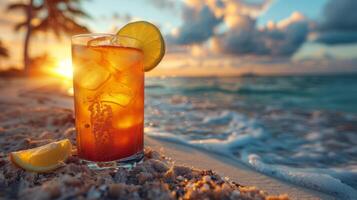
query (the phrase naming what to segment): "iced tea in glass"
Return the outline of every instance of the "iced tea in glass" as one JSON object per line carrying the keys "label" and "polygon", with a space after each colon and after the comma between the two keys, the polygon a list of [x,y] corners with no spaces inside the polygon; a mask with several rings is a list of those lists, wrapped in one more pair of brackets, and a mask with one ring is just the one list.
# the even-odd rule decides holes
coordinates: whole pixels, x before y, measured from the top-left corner
{"label": "iced tea in glass", "polygon": [[132,164],[140,161],[143,157],[143,132],[144,110],[144,82],[143,55],[142,51],[138,48],[139,42],[132,38],[128,38],[109,34],[85,34],[72,37],[72,59],[74,71],[74,89],[76,128],[77,132],[77,145],[79,157],[94,168],[102,168],[116,166],[124,164]]}

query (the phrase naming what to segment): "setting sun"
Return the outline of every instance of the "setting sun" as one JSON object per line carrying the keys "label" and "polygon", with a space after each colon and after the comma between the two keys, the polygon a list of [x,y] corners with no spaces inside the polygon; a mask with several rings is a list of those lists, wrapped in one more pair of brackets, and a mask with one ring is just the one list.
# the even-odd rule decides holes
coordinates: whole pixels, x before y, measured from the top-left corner
{"label": "setting sun", "polygon": [[65,60],[60,60],[57,65],[53,70],[54,73],[59,76],[68,79],[72,79],[72,66],[71,59],[63,59]]}

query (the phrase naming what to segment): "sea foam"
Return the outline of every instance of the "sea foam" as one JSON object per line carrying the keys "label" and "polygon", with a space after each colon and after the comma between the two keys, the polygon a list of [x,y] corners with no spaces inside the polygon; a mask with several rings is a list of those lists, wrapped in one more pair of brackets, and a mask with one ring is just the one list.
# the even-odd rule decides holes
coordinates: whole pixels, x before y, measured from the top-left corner
{"label": "sea foam", "polygon": [[[317,168],[303,169],[290,166],[289,167],[276,164],[265,163],[261,157],[253,152],[258,150],[263,142],[272,138],[272,135],[265,130],[254,118],[249,118],[241,114],[231,111],[225,110],[214,116],[204,116],[200,124],[215,125],[226,125],[227,129],[225,132],[231,132],[226,138],[221,139],[208,137],[207,139],[202,139],[196,140],[184,135],[178,135],[155,128],[150,128],[146,129],[146,134],[152,137],[163,140],[180,144],[186,145],[210,152],[218,153],[227,157],[234,158],[238,161],[262,173],[305,187],[333,195],[342,199],[357,199],[357,191],[337,178],[333,171],[323,170]],[[312,132],[311,134],[308,134],[309,139],[317,139],[319,138],[317,133]],[[265,145],[279,146],[280,141],[275,141],[275,145],[271,141]],[[234,155],[237,150],[240,156]],[[302,152],[303,155],[309,152]],[[340,175],[345,173],[341,171]]]}

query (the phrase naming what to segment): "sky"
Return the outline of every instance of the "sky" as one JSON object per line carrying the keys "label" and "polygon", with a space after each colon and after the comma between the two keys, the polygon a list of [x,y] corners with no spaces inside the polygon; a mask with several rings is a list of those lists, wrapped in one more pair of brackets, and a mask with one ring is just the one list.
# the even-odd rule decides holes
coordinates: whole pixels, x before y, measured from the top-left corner
{"label": "sky", "polygon": [[[92,32],[114,33],[122,26],[130,21],[145,20],[152,22],[159,27],[165,38],[167,49],[166,55],[158,67],[147,75],[187,76],[214,75],[233,75],[245,73],[274,74],[319,73],[334,73],[357,72],[357,6],[357,1],[353,0],[231,0],[132,0],[128,1],[108,0],[91,0],[82,2],[82,8],[92,17],[88,19],[76,19],[81,23],[87,25]],[[1,0],[0,9],[4,11],[0,15],[0,39],[9,50],[11,55],[9,59],[0,58],[0,68],[5,68],[10,66],[21,67],[22,46],[24,35],[23,31],[15,33],[13,29],[14,24],[23,19],[23,13],[5,12],[8,3],[17,0]],[[59,41],[49,33],[43,33],[31,38],[31,52],[33,56],[40,55],[47,51],[58,60],[70,59],[70,38],[66,35]]]}

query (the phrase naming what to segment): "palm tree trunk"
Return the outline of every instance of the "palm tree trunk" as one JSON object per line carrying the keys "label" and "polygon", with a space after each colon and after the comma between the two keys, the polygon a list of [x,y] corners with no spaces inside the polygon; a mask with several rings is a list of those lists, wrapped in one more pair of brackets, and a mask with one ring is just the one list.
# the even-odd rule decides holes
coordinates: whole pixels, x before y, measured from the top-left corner
{"label": "palm tree trunk", "polygon": [[25,37],[23,54],[24,68],[25,74],[28,75],[29,75],[30,59],[29,54],[29,50],[30,38],[32,31],[32,26],[31,24],[32,16],[33,0],[29,0],[29,4],[27,10],[27,20],[26,24],[27,28]]}

